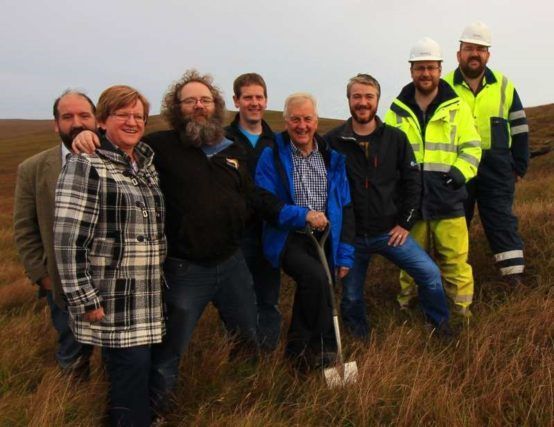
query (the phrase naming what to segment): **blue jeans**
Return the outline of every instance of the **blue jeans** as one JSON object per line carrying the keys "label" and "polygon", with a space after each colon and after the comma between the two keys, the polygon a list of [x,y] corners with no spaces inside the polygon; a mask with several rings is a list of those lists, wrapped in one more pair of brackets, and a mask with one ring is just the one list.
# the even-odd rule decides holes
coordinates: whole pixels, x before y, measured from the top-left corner
{"label": "blue jeans", "polygon": [[208,303],[212,302],[216,308],[229,333],[240,345],[236,347],[250,354],[257,353],[258,348],[256,332],[256,303],[251,276],[240,249],[228,259],[214,266],[204,266],[185,260],[168,257],[163,268],[168,286],[165,295],[167,309],[166,334],[162,343],[153,347],[151,384],[154,391],[154,409],[159,412],[166,412],[168,405],[168,400],[177,383],[181,357],[189,342],[196,324]]}
{"label": "blue jeans", "polygon": [[150,385],[151,349],[149,345],[124,348],[102,348],[102,356],[109,380],[108,403],[109,425],[116,427],[149,427],[152,420],[152,413],[150,405]]}
{"label": "blue jeans", "polygon": [[341,304],[341,315],[345,326],[355,336],[362,338],[369,334],[369,325],[365,310],[364,295],[364,284],[371,255],[380,254],[412,276],[417,284],[420,303],[427,320],[436,326],[448,321],[449,313],[441,279],[440,270],[426,252],[409,236],[404,244],[396,247],[387,245],[390,238],[388,232],[375,236],[367,237],[357,236],[355,243],[355,257],[354,264],[348,275],[342,280],[343,286],[343,294]]}
{"label": "blue jeans", "polygon": [[69,370],[77,364],[81,364],[83,369],[88,369],[88,363],[94,346],[77,342],[69,326],[69,315],[67,310],[59,307],[53,300],[53,296],[51,291],[46,291],[45,294],[48,305],[50,309],[52,323],[58,334],[58,348],[56,354],[56,358],[61,370]]}
{"label": "blue jeans", "polygon": [[264,256],[261,240],[261,230],[257,230],[256,227],[251,227],[245,232],[241,241],[241,247],[247,264],[252,276],[253,280],[258,312],[257,317],[257,333],[260,346],[263,350],[272,351],[276,349],[279,343],[281,323],[282,316],[279,310],[280,278],[280,270],[271,266],[271,265]]}

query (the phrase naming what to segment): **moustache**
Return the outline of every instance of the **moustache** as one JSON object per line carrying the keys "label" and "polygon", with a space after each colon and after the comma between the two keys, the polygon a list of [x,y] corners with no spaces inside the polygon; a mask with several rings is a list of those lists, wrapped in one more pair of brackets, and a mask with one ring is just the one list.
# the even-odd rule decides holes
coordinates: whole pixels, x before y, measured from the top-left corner
{"label": "moustache", "polygon": [[370,107],[362,105],[355,107],[355,111],[361,111],[365,110],[370,111],[371,109]]}

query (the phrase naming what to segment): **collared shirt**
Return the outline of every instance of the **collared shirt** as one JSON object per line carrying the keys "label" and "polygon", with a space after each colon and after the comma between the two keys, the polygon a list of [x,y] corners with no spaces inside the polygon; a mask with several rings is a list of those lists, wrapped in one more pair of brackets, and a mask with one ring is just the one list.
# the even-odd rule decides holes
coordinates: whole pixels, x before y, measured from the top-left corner
{"label": "collared shirt", "polygon": [[65,145],[65,144],[62,143],[61,146],[61,155],[62,167],[65,166],[66,161],[68,156],[72,154]]}
{"label": "collared shirt", "polygon": [[327,204],[327,172],[324,160],[322,155],[318,148],[317,142],[314,141],[314,148],[309,155],[303,156],[302,152],[295,146],[291,143],[293,166],[294,201],[297,206],[306,207],[313,210],[325,212]]}

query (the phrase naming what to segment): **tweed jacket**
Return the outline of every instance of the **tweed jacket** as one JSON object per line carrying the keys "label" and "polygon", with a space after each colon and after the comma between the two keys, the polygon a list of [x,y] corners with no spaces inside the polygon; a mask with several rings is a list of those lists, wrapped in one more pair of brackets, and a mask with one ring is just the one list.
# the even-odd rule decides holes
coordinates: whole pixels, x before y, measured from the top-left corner
{"label": "tweed jacket", "polygon": [[51,278],[53,286],[52,291],[55,302],[61,307],[65,306],[61,285],[55,259],[53,241],[54,201],[56,183],[61,170],[62,160],[61,143],[54,147],[43,151],[27,159],[18,166],[14,206],[14,235],[16,246],[27,275],[33,283],[37,283],[42,279],[48,276]]}
{"label": "tweed jacket", "polygon": [[[164,282],[162,268],[166,253],[166,241],[164,233],[165,206],[158,182],[158,176],[152,162],[154,153],[146,144],[139,142],[135,148],[138,170],[133,169],[129,157],[103,137],[100,148],[92,155],[83,154],[71,157],[63,169],[57,184],[55,200],[54,245],[60,276],[70,315],[70,326],[79,342],[101,346],[122,348],[160,342],[165,331],[163,315],[162,288]],[[92,323],[85,320],[83,314],[103,306],[105,316],[101,321]]]}

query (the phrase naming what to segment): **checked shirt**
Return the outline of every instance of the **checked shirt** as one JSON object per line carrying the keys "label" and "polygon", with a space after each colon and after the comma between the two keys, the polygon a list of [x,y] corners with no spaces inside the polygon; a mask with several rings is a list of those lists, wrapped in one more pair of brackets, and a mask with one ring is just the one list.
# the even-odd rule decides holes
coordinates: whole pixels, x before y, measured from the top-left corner
{"label": "checked shirt", "polygon": [[297,206],[305,207],[316,211],[325,212],[327,207],[327,169],[322,155],[318,148],[317,142],[314,141],[314,148],[308,156],[303,156],[300,150],[291,143],[293,166],[294,201]]}
{"label": "checked shirt", "polygon": [[[140,142],[135,148],[137,168],[133,169],[129,157],[104,138],[101,147],[92,155],[80,155],[70,157],[58,180],[55,200],[54,247],[62,284],[70,315],[70,325],[78,342],[102,346],[121,348],[161,342],[164,331],[162,292],[163,280],[162,267],[166,252],[164,229],[165,206],[158,184],[158,176],[152,162],[154,154],[150,147]],[[92,323],[83,318],[84,313],[102,307],[106,315],[101,321]]]}

